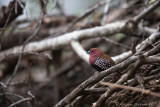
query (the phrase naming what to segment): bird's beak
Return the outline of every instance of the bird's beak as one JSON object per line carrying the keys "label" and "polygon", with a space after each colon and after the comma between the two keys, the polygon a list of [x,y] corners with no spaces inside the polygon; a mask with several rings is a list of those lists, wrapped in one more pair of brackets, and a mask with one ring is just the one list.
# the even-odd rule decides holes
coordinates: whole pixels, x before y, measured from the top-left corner
{"label": "bird's beak", "polygon": [[91,52],[89,51],[87,51],[87,54],[91,54]]}

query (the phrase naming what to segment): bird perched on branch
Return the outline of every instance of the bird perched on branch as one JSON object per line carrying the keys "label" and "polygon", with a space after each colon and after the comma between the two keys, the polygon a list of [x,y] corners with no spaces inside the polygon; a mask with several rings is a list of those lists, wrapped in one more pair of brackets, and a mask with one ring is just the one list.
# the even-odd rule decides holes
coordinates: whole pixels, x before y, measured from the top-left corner
{"label": "bird perched on branch", "polygon": [[115,65],[115,63],[110,56],[107,55],[103,53],[100,49],[96,48],[92,48],[87,52],[90,56],[89,57],[89,62],[93,68],[95,68],[98,72],[99,70],[99,72],[107,69],[114,65]]}

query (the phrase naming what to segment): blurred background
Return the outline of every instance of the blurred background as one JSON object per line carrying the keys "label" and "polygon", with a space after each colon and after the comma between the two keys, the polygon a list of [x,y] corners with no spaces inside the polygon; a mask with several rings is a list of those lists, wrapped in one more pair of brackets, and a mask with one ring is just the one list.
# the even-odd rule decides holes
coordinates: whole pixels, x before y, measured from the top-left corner
{"label": "blurred background", "polygon": [[[98,26],[102,26],[106,24],[118,21],[125,21],[131,19],[142,11],[156,0],[48,0],[46,7],[43,11],[45,4],[42,0],[16,0],[0,0],[0,13],[1,47],[1,51],[13,48],[17,46],[21,46],[27,38],[31,36],[34,32],[43,13],[44,15],[40,29],[39,33],[35,37],[30,40],[30,42],[37,41],[37,42],[46,39],[55,38],[63,34],[71,32],[77,30],[81,30],[91,28]],[[36,107],[50,107],[54,105],[69,93],[76,87],[95,73],[95,70],[78,56],[73,50],[72,47],[67,45],[56,50],[49,50],[38,53],[40,54],[30,53],[24,53],[20,63],[18,71],[7,89],[7,93],[8,92],[16,93],[24,97],[28,97],[28,91],[32,92],[35,98],[34,105]],[[93,47],[98,47],[105,53],[111,56],[115,56],[130,50],[132,41],[136,41],[139,43],[146,38],[145,36],[141,37],[134,35],[130,35],[122,33],[117,33],[105,38],[99,37],[87,39],[80,42],[86,51]],[[0,67],[0,78],[1,82],[5,83],[12,74],[14,70],[17,63],[19,54],[15,54],[6,57],[1,60]],[[152,28],[157,28],[160,20],[160,9],[158,8],[153,12],[146,17],[144,19],[141,24]],[[1,107],[10,105],[13,102],[18,100],[20,98],[13,96],[6,96],[1,98]],[[78,104],[77,106],[82,107],[90,107],[97,98],[94,98],[83,102],[83,106]],[[21,103],[20,107],[26,107],[29,105],[26,103]],[[11,11],[13,13],[8,22],[7,20]],[[82,17],[85,13],[87,16]]]}
{"label": "blurred background", "polygon": [[[63,11],[65,15],[70,16],[75,15],[77,16],[81,14],[88,8],[92,6],[98,2],[100,0],[86,0],[88,1],[84,0],[57,0],[58,4],[55,8],[53,7],[54,1],[55,0],[48,0],[47,9],[46,7],[47,13],[47,15],[54,15],[59,14]],[[38,0],[25,0],[25,3],[26,5],[23,11],[23,15],[19,16],[20,18],[24,18],[24,19],[28,17],[30,19],[34,19],[38,17],[40,15],[41,11],[40,1]],[[0,0],[0,7],[5,6],[7,6],[8,5],[10,1],[14,1],[12,0]],[[28,15],[26,15],[26,10],[27,12]],[[61,10],[62,8],[63,10]]]}

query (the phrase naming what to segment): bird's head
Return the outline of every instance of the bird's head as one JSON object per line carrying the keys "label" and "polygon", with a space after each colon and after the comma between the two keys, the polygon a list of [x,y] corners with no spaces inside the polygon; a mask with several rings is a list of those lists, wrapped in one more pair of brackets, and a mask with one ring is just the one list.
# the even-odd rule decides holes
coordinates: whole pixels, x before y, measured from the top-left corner
{"label": "bird's head", "polygon": [[103,53],[100,49],[96,48],[92,48],[86,53],[93,57],[97,57],[101,55]]}

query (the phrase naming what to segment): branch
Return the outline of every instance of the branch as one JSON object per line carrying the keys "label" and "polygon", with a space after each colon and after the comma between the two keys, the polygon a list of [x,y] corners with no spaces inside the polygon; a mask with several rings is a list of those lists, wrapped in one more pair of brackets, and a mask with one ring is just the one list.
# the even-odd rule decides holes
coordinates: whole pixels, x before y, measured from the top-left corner
{"label": "branch", "polygon": [[[128,80],[129,78],[133,77],[136,72],[135,71],[140,67],[142,63],[141,59],[139,59],[136,63],[131,65],[131,67],[132,69],[127,72],[127,73],[122,76],[121,77],[116,83],[117,84],[122,84]],[[110,97],[116,90],[117,92],[117,88],[113,87],[111,87],[111,89],[106,91],[104,94],[103,93],[95,104],[94,102],[94,107],[101,107],[103,104],[105,100],[106,99]]]}
{"label": "branch", "polygon": [[[159,40],[160,36],[160,32],[158,31],[160,28],[158,28],[158,30],[154,33],[152,34],[141,43],[136,46],[136,54],[140,54],[138,53],[143,52],[141,51],[145,49],[150,45],[152,45],[155,41]],[[117,63],[118,63],[128,58],[132,55],[132,52],[130,51],[126,52],[125,52],[117,56],[111,58],[116,62]]]}
{"label": "branch", "polygon": [[160,97],[160,94],[158,93],[153,92],[149,90],[142,89],[134,87],[126,86],[118,84],[115,84],[107,82],[102,82],[99,84],[106,86],[108,86],[118,88],[129,90],[135,91],[147,94],[157,97]]}
{"label": "branch", "polygon": [[20,100],[11,104],[10,106],[9,104],[9,107],[13,107],[21,103],[28,101],[32,101],[34,99],[30,98],[24,98]]}
{"label": "branch", "polygon": [[88,16],[92,13],[97,9],[101,7],[107,3],[103,1],[100,2],[87,10],[84,14],[72,21],[69,26],[75,25],[74,24]]}
{"label": "branch", "polygon": [[[138,60],[141,55],[135,55],[137,56],[132,56],[126,60],[104,71],[99,73],[98,75],[95,75],[91,77],[85,81],[76,88],[69,94],[65,97],[58,103],[54,106],[57,107],[61,106],[62,107],[66,105],[76,98],[83,90],[91,84],[93,84],[99,81],[105,77],[106,76],[112,73],[114,73],[118,71],[120,69],[122,70],[137,60]],[[156,34],[154,33],[153,35],[148,38],[152,37],[151,41],[152,40],[156,38],[158,41],[160,36],[159,32],[158,34]],[[149,55],[147,51],[143,56],[146,57]],[[140,44],[139,46],[140,48],[142,44]],[[150,39],[146,40],[148,39],[145,40],[146,42]]]}
{"label": "branch", "polygon": [[12,80],[16,74],[18,70],[20,63],[21,63],[22,55],[24,51],[26,44],[33,38],[37,35],[40,29],[42,22],[42,20],[44,16],[46,6],[48,1],[44,1],[45,5],[42,11],[42,14],[40,20],[38,21],[37,28],[36,28],[34,33],[29,37],[27,38],[23,44],[23,45],[20,51],[21,51],[20,56],[19,54],[18,60],[12,75],[11,76],[7,81],[6,84],[6,86],[9,85]]}
{"label": "branch", "polygon": [[86,95],[91,94],[96,94],[103,93],[109,88],[92,88],[90,89],[85,89],[84,92],[83,90],[81,94],[88,94]]}
{"label": "branch", "polygon": [[[160,62],[160,58],[153,57],[153,56],[146,57],[140,56],[140,58],[135,65],[136,66],[132,66],[132,68],[127,74],[122,76],[121,79],[120,79],[115,83],[118,84],[122,84],[128,80],[134,72],[135,75],[137,69],[143,64],[152,63],[157,63],[158,62],[159,63]],[[103,94],[101,96],[98,100],[97,103],[94,103],[94,107],[101,107],[102,106],[104,101],[106,101],[104,100],[108,98],[118,89],[115,87],[111,87],[111,89],[107,91]],[[155,48],[154,48],[155,50],[157,49]],[[147,56],[147,54],[145,55]]]}
{"label": "branch", "polygon": [[[0,28],[3,28],[4,26],[4,28],[10,23],[17,17],[22,14],[23,10],[23,7],[22,8],[19,2],[18,3],[16,8],[15,4],[17,3],[17,0],[13,0],[15,1],[10,2],[8,6],[9,7],[5,7],[3,6],[0,11],[1,16],[0,17],[0,21],[1,19],[0,24]],[[24,5],[24,2],[20,2],[23,4],[21,5]],[[17,10],[19,11],[14,11]]]}
{"label": "branch", "polygon": [[108,69],[102,72],[101,72],[97,75],[95,75],[91,77],[82,83],[69,94],[65,97],[58,103],[54,106],[56,107],[60,107],[59,106],[63,107],[69,103],[74,99],[87,87],[91,84],[92,84],[96,83],[102,79],[106,76],[112,73],[114,73],[120,70],[118,69],[121,69],[122,70],[131,64],[132,63],[136,61],[139,57],[140,56],[133,56],[131,57],[127,60],[126,60],[121,63],[111,67],[111,68]]}
{"label": "branch", "polygon": [[151,5],[146,9],[138,15],[136,17],[135,16],[133,20],[136,24],[137,23],[147,15],[160,5],[160,0],[157,0],[156,2]]}
{"label": "branch", "polygon": [[126,45],[119,43],[113,40],[106,37],[102,37],[105,41],[109,42],[118,46],[120,46],[127,49],[130,49],[130,47]]}
{"label": "branch", "polygon": [[[64,34],[59,36],[55,38],[51,38],[43,40],[38,42],[34,42],[28,43],[25,47],[24,52],[37,52],[41,51],[50,50],[59,49],[66,45],[69,45],[72,40],[78,40],[76,41],[82,40],[88,38],[92,38],[96,37],[107,36],[112,35],[116,33],[122,32],[126,33],[127,30],[129,32],[127,33],[137,32],[135,33],[141,34],[146,31],[142,30],[144,29],[139,28],[136,30],[132,31],[132,28],[126,27],[127,26],[125,22],[116,22],[114,23],[108,24],[104,26],[96,27],[83,30],[76,31],[69,33]],[[6,55],[17,53],[20,53],[22,49],[22,46],[18,46],[7,50],[2,51],[0,54],[0,58],[1,58]],[[125,26],[125,30],[124,28]],[[146,32],[148,32],[147,30]]]}
{"label": "branch", "polygon": [[78,55],[78,56],[86,62],[89,63],[88,61],[89,57],[88,53],[87,55],[86,52],[78,41],[73,40],[71,43],[71,45],[74,50]]}
{"label": "branch", "polygon": [[[103,26],[98,27],[82,30],[76,31],[69,33],[67,33],[63,35],[61,35],[55,38],[51,38],[47,39],[37,42],[32,42],[27,44],[24,50],[24,52],[26,52],[35,51],[35,52],[47,50],[52,49],[58,49],[66,45],[69,45],[72,40],[78,40],[76,41],[81,40],[87,38],[96,37],[100,36],[109,35],[122,31],[124,26],[125,26],[125,23],[123,22],[117,22],[115,23],[110,24]],[[14,54],[13,53],[21,52],[22,48],[22,46],[19,46],[17,47],[3,51],[0,54],[0,58],[5,55],[12,54],[10,53]]]}
{"label": "branch", "polygon": [[24,99],[24,97],[18,94],[14,93],[5,93],[5,95],[18,97],[19,98]]}
{"label": "branch", "polygon": [[14,60],[18,58],[20,54],[23,54],[24,57],[31,56],[37,56],[45,58],[49,60],[52,60],[52,57],[44,53],[28,52],[24,52],[22,53],[23,52],[20,53],[10,54],[6,56],[3,56],[0,60],[1,64],[3,62],[8,62],[12,60]]}

